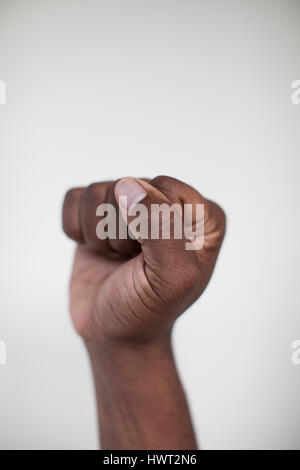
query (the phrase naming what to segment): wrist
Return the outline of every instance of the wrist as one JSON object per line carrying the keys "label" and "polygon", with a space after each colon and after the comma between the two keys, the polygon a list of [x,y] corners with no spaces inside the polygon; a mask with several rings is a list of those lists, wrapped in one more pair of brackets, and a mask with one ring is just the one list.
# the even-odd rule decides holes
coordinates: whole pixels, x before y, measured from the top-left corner
{"label": "wrist", "polygon": [[107,339],[103,340],[86,340],[85,342],[94,373],[108,378],[114,376],[119,380],[129,381],[151,375],[158,372],[158,368],[163,374],[163,371],[174,367],[174,361],[170,334],[168,334],[150,341],[144,342],[129,341],[123,342],[112,341]]}
{"label": "wrist", "polygon": [[172,354],[171,337],[171,333],[169,332],[147,341],[125,340],[117,340],[109,338],[85,339],[84,342],[90,358],[95,358],[101,362],[108,358],[113,361],[119,358],[127,359],[132,358],[132,359],[140,357],[145,359],[162,355]]}

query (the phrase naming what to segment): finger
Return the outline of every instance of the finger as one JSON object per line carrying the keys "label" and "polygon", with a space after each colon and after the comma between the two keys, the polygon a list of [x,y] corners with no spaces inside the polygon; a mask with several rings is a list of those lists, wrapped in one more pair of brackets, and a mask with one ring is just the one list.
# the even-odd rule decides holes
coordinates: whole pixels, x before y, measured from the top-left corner
{"label": "finger", "polygon": [[116,228],[116,238],[109,237],[108,241],[112,249],[121,254],[128,256],[133,256],[139,253],[141,250],[140,244],[136,241],[129,237],[128,228],[119,210],[114,191],[116,183],[111,184],[108,190],[107,202],[113,206],[116,213],[116,218],[115,222]]}
{"label": "finger", "polygon": [[[115,193],[118,203],[130,230],[132,230],[132,225],[136,225],[136,214],[135,209],[139,209],[144,214],[140,219],[144,225],[138,236],[135,231],[135,233],[142,248],[145,264],[145,272],[150,282],[154,288],[160,291],[180,283],[190,283],[194,281],[198,275],[198,265],[195,253],[185,250],[185,246],[186,240],[181,232],[181,238],[175,238],[174,228],[175,220],[182,216],[182,207],[179,202],[171,211],[172,202],[165,194],[150,183],[132,178],[124,178],[117,183],[115,187]],[[157,207],[160,207],[163,203],[165,209],[170,209],[169,217],[170,229],[165,239],[163,234],[165,220],[157,212]],[[153,237],[153,229],[155,233]]]}
{"label": "finger", "polygon": [[[204,249],[197,250],[199,255],[206,250],[212,250],[214,247],[218,249],[224,236],[226,219],[223,211],[218,204],[205,198],[196,190],[194,188],[183,182],[174,178],[166,176],[159,176],[151,180],[151,184],[162,192],[174,203],[179,202],[184,206],[192,205],[194,209],[198,205],[203,205],[203,212],[202,216],[203,220],[199,220],[199,216],[197,219],[197,211],[193,210],[191,219],[192,231],[194,231],[195,227],[203,222],[204,236]],[[187,225],[189,222],[187,219]]]}
{"label": "finger", "polygon": [[[116,212],[115,227],[116,225],[116,236],[113,238],[108,236],[108,241],[113,250],[123,255],[128,256],[134,256],[141,252],[141,247],[139,243],[134,239],[129,236],[128,229],[123,217],[119,210],[119,207],[117,203],[114,190],[118,180],[109,186],[107,196],[107,202],[112,205]],[[143,181],[151,181],[146,178],[142,178]]]}
{"label": "finger", "polygon": [[64,231],[68,237],[79,243],[83,243],[84,239],[81,228],[80,217],[80,200],[85,188],[73,188],[66,193],[63,205],[62,216],[62,226]]}
{"label": "finger", "polygon": [[108,238],[100,237],[98,228],[101,221],[105,215],[105,210],[100,214],[98,208],[101,206],[104,210],[107,203],[108,191],[113,182],[109,181],[108,182],[94,183],[88,186],[82,194],[80,202],[80,219],[81,229],[85,243],[90,247],[102,253],[107,254],[113,251],[109,243]]}
{"label": "finger", "polygon": [[[85,188],[74,188],[68,191],[65,197],[63,208],[63,229],[69,237],[78,242],[87,244],[90,247],[102,253],[110,253],[116,251],[124,255],[135,255],[141,251],[140,245],[129,237],[127,227],[122,217],[119,217],[119,208],[115,198],[114,191],[115,182],[110,182],[94,183]],[[100,227],[99,223],[104,220],[106,213],[105,209],[107,205],[112,207],[108,207],[109,216],[116,215],[113,219],[108,220],[109,231],[106,233],[104,229],[107,224],[105,223]],[[119,226],[119,218],[123,227]],[[99,208],[103,209],[100,216]]]}
{"label": "finger", "polygon": [[[218,204],[205,198],[197,191],[190,186],[174,178],[166,176],[158,176],[151,181],[151,184],[165,194],[173,203],[180,201],[189,214],[188,208],[193,207],[192,216],[190,220],[185,216],[184,221],[185,230],[189,236],[189,240],[187,243],[186,248],[193,251],[196,255],[200,272],[199,286],[199,290],[203,291],[207,284],[213,271],[220,249],[225,232],[226,224],[226,218],[224,212]],[[198,213],[197,208],[203,209]]]}

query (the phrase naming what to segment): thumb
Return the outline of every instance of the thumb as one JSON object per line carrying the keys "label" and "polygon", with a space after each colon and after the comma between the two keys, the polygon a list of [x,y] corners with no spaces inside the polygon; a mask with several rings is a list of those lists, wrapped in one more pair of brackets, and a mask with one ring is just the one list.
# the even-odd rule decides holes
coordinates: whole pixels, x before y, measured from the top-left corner
{"label": "thumb", "polygon": [[188,281],[199,274],[196,252],[186,250],[186,240],[184,235],[182,207],[181,203],[172,203],[165,194],[146,181],[134,178],[123,178],[116,183],[115,190],[115,197],[130,233],[141,245],[144,258],[146,274],[153,288],[158,285],[160,290],[168,286],[173,286],[183,281]]}

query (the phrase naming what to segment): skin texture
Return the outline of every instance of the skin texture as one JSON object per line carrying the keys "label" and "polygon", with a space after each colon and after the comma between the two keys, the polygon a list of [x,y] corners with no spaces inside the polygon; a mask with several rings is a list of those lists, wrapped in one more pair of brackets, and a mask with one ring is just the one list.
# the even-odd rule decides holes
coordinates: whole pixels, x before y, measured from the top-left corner
{"label": "skin texture", "polygon": [[[78,243],[76,250],[70,285],[70,312],[75,329],[83,337],[90,357],[95,382],[102,449],[196,449],[196,443],[186,400],[175,366],[171,344],[171,331],[176,318],[190,306],[203,292],[211,276],[225,232],[225,215],[217,204],[207,200],[191,187],[173,178],[160,176],[151,180],[127,178],[114,182],[95,183],[85,188],[73,188],[66,194],[63,209],[63,228],[66,234]],[[135,239],[100,240],[96,233],[96,226],[101,218],[95,214],[99,204],[110,203],[119,209],[119,197],[124,195],[128,197],[128,207],[121,207],[123,213],[138,200],[150,210],[152,204],[204,204],[204,246],[198,251],[185,250],[186,239]],[[134,217],[128,217],[129,223]]]}

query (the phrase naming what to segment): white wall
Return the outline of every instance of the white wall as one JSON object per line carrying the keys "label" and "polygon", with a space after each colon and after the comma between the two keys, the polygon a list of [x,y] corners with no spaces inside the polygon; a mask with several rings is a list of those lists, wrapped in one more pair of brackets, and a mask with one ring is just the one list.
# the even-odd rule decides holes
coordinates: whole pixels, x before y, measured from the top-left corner
{"label": "white wall", "polygon": [[300,78],[300,5],[298,0],[205,1],[187,0],[116,1],[76,0],[0,0],[0,79],[6,82],[6,104],[0,106],[0,193],[1,215],[0,254],[0,339],[6,343],[7,365],[0,365],[0,449],[26,448],[97,448],[97,435],[92,383],[84,348],[72,329],[68,318],[67,289],[73,246],[63,235],[60,226],[60,207],[65,190],[72,186],[128,175],[139,176],[172,175],[192,184],[205,195],[221,203],[228,215],[228,232],[214,276],[204,295],[179,321],[176,329],[175,342],[179,365],[189,397],[198,434],[203,448],[300,448],[300,367],[291,364],[291,342],[300,338],[299,239],[300,106],[291,105],[291,82]]}

